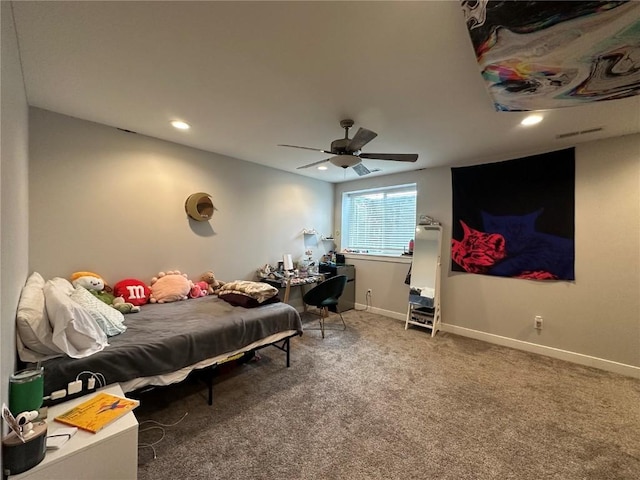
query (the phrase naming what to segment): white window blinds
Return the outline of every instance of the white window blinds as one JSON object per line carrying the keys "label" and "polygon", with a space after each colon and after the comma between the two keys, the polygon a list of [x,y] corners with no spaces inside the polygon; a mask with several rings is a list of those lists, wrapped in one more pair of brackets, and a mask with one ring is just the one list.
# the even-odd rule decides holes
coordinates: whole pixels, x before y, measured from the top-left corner
{"label": "white window blinds", "polygon": [[407,250],[409,242],[414,236],[416,221],[416,184],[405,185],[361,191],[344,193],[342,204],[342,249],[359,253],[382,254],[401,254]]}

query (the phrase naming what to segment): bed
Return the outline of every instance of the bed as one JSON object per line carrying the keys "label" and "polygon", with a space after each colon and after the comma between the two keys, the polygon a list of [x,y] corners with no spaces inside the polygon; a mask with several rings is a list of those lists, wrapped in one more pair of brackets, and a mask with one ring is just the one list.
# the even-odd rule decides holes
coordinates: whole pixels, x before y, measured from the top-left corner
{"label": "bed", "polygon": [[[44,395],[48,396],[55,391],[63,389],[82,372],[91,372],[103,375],[107,384],[120,383],[124,393],[150,386],[162,386],[183,381],[192,370],[201,369],[211,371],[218,365],[247,352],[251,352],[267,346],[274,346],[285,352],[287,368],[290,360],[290,338],[303,334],[300,316],[294,308],[282,302],[272,303],[254,308],[235,307],[213,295],[170,303],[144,305],[140,312],[126,315],[126,332],[108,338],[109,346],[98,352],[83,358],[59,357],[43,361],[44,373]],[[209,404],[212,403],[212,375],[209,375]]]}

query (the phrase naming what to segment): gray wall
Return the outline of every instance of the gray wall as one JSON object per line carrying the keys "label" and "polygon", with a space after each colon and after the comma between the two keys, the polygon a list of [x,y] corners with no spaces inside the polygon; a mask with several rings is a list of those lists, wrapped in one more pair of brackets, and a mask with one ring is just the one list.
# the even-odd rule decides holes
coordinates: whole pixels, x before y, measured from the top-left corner
{"label": "gray wall", "polygon": [[28,274],[28,111],[10,3],[4,1],[0,3],[1,37],[1,99],[0,202],[0,307],[1,322],[0,349],[1,364],[0,389],[0,404],[8,401],[8,377],[14,371],[16,355],[15,334],[15,315],[20,293]]}
{"label": "gray wall", "polygon": [[[418,181],[418,213],[431,215],[443,222],[443,320],[451,332],[492,336],[640,367],[640,135],[583,144],[577,147],[576,182],[576,282],[549,283],[450,273],[448,244],[451,236],[451,200],[450,169],[442,168],[362,180],[336,186],[261,166],[41,110],[27,108],[9,2],[2,2],[2,107],[0,281],[2,383],[0,394],[5,401],[9,374],[15,368],[15,312],[19,294],[29,272],[37,269],[46,277],[67,276],[75,270],[94,270],[111,283],[131,275],[147,281],[160,270],[179,269],[194,277],[212,268],[221,280],[252,278],[258,265],[277,262],[284,252],[298,257],[310,246],[318,258],[328,246],[301,235],[302,228],[313,228],[322,233],[340,229],[340,200],[342,191]],[[407,286],[403,283],[408,261],[383,262],[357,258],[357,302],[364,305],[366,288],[372,288],[374,310],[402,319],[406,311]],[[183,210],[187,195],[199,191],[209,192],[217,209],[211,222],[199,223],[188,220]],[[545,327],[539,334],[532,329],[533,315],[544,315]]]}
{"label": "gray wall", "polygon": [[[88,270],[100,274],[110,285],[129,276],[148,282],[160,271],[180,270],[196,280],[203,271],[212,270],[220,280],[253,279],[257,268],[267,263],[275,264],[286,253],[292,253],[294,260],[303,255],[305,247],[313,247],[316,258],[325,253],[325,244],[310,245],[319,238],[301,235],[304,228],[314,228],[320,232],[330,232],[333,220],[333,185],[259,165],[132,133],[39,109],[30,110],[30,268],[39,272],[46,278],[57,276],[69,277],[73,271]],[[183,207],[189,195],[197,192],[209,193],[217,210],[209,222],[197,222],[188,218]]]}
{"label": "gray wall", "polygon": [[[442,312],[448,331],[485,339],[525,347],[538,345],[548,347],[546,351],[565,351],[583,356],[596,358],[640,368],[640,134],[582,144],[576,147],[576,282],[540,282],[476,275],[451,273],[449,246],[451,235],[451,180],[449,168],[426,169],[416,174],[402,174],[338,184],[335,191],[335,229],[340,230],[342,192],[417,181],[418,187],[418,213],[431,215],[443,223],[443,245]],[[403,282],[408,265],[396,263],[383,263],[352,259],[357,268],[357,303],[364,304],[366,288],[373,288],[372,306],[400,319],[406,312],[407,287]],[[539,333],[533,327],[534,315],[543,315],[545,328]]]}

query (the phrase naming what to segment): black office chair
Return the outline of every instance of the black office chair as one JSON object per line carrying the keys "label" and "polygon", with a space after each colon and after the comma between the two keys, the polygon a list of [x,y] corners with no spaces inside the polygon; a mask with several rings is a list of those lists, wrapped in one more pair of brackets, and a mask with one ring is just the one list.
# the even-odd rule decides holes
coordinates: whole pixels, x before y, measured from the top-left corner
{"label": "black office chair", "polygon": [[[337,275],[326,280],[316,286],[303,295],[303,302],[308,305],[315,306],[321,310],[320,323],[320,329],[322,333],[322,339],[325,335],[325,320],[329,315],[329,310],[335,311],[339,315],[343,325],[342,330],[346,330],[346,324],[338,307],[338,301],[343,292],[347,282],[347,276],[343,275]],[[307,328],[307,330],[317,330],[317,328]]]}

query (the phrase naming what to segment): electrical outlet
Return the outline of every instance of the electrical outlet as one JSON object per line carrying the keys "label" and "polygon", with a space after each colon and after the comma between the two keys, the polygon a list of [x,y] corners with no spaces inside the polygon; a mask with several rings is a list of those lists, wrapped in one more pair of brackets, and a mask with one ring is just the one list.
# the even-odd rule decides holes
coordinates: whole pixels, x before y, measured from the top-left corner
{"label": "electrical outlet", "polygon": [[542,330],[543,326],[543,320],[542,316],[535,316],[534,321],[534,328],[538,330]]}

